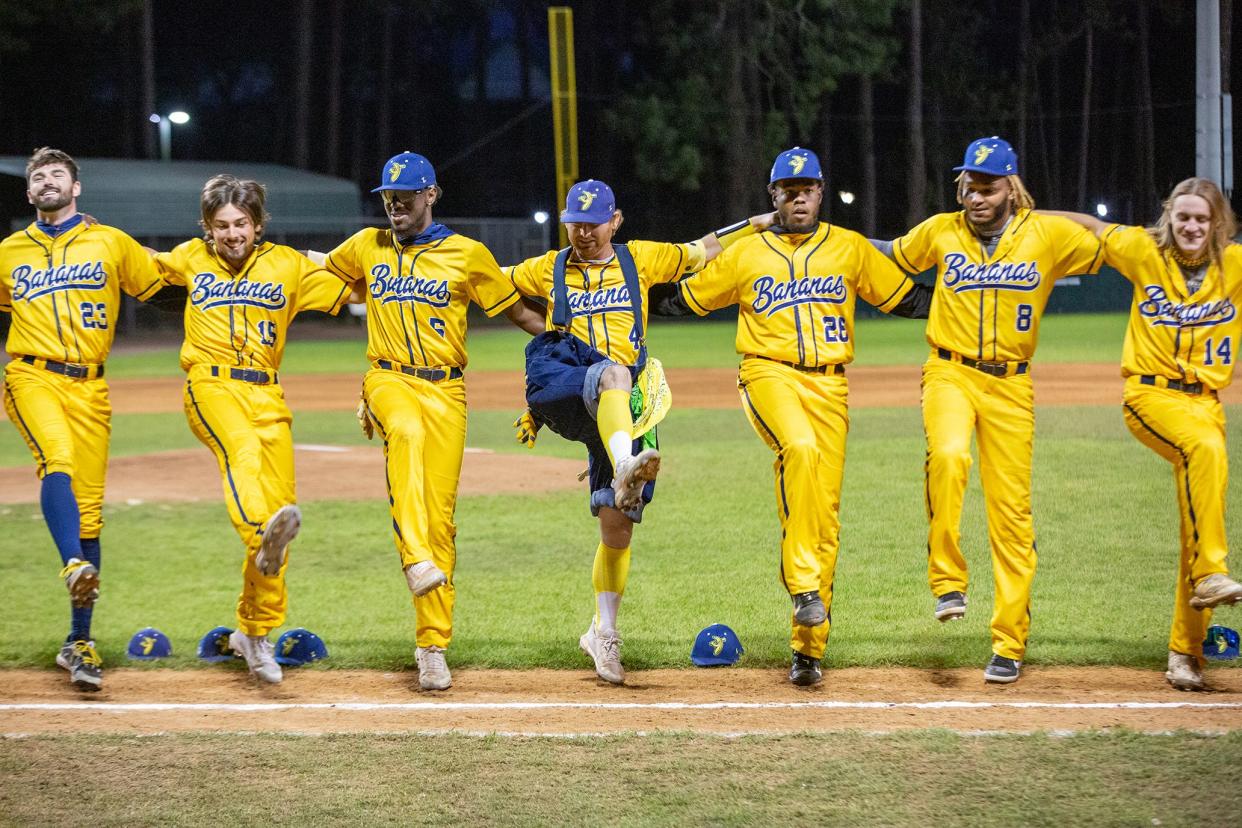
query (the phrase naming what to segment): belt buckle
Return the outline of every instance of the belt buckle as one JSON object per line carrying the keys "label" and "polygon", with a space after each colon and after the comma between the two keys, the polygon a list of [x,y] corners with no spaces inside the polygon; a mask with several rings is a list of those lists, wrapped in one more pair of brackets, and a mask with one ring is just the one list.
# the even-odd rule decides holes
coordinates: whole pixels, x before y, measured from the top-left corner
{"label": "belt buckle", "polygon": [[1004,377],[1008,371],[1007,362],[980,361],[976,361],[974,367],[983,372],[992,376],[999,377]]}

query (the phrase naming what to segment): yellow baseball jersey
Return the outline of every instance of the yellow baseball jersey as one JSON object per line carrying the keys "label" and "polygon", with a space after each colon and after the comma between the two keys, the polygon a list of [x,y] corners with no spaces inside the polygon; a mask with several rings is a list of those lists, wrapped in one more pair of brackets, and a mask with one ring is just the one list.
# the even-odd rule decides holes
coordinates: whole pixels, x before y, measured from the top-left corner
{"label": "yellow baseball jersey", "polygon": [[1068,275],[1097,273],[1102,261],[1102,245],[1090,231],[1063,217],[1041,215],[1025,209],[1016,212],[990,257],[986,256],[981,240],[970,227],[963,211],[933,215],[893,243],[894,260],[907,271],[916,274],[935,266],[937,279],[926,334],[929,345],[983,361],[1028,361],[1037,346],[1040,319],[1056,280]]}
{"label": "yellow baseball jersey", "polygon": [[913,288],[913,281],[858,233],[823,222],[810,234],[780,234],[769,231],[736,241],[703,270],[678,284],[687,305],[699,315],[737,303],[740,307],[735,345],[737,352],[813,367],[849,363],[854,356],[854,314],[856,299],[860,297],[887,313]]}
{"label": "yellow baseball jersey", "polygon": [[[616,256],[603,263],[575,262],[571,256],[565,271],[568,304],[570,308],[570,333],[619,364],[632,366],[637,362],[640,343],[635,336],[633,304]],[[703,267],[706,251],[696,242],[681,244],[633,241],[627,243],[638,274],[641,293],[642,330],[646,331],[647,319],[646,293],[652,284],[674,281]],[[548,306],[547,330],[553,329],[553,268],[559,251],[553,251],[531,258],[509,268],[510,278],[521,294],[546,300]]]}
{"label": "yellow baseball jersey", "polygon": [[467,363],[466,342],[468,302],[473,301],[492,317],[520,299],[511,282],[504,276],[490,251],[483,244],[456,233],[424,244],[400,245],[390,229],[369,228],[356,233],[328,254],[325,266],[351,283],[365,283],[368,327],[368,359],[372,362],[382,359],[409,365],[464,368]]}
{"label": "yellow baseball jersey", "polygon": [[8,353],[81,364],[100,364],[105,361],[113,341],[120,304],[120,290],[141,300],[149,298],[164,285],[147,253],[131,237],[114,227],[81,223],[52,239],[33,223],[0,242],[0,311],[12,312],[12,324],[5,347]]}
{"label": "yellow baseball jersey", "polygon": [[236,271],[201,238],[182,243],[169,252],[156,254],[156,266],[166,282],[185,286],[188,293],[184,316],[185,337],[180,356],[181,367],[187,370],[194,365],[227,365],[275,371],[279,369],[290,323],[301,310],[318,310],[335,314],[346,303],[351,289],[342,278],[320,267],[290,247],[264,242],[256,246],[248,260]]}
{"label": "yellow baseball jersey", "polygon": [[1242,316],[1238,315],[1242,300],[1242,246],[1232,244],[1224,250],[1223,265],[1210,264],[1199,289],[1191,295],[1178,265],[1168,252],[1162,252],[1145,228],[1111,225],[1102,235],[1105,261],[1134,283],[1134,295],[1124,347],[1122,365],[1122,376],[1154,375],[1191,383],[1200,382],[1215,390],[1229,386],[1242,342]]}

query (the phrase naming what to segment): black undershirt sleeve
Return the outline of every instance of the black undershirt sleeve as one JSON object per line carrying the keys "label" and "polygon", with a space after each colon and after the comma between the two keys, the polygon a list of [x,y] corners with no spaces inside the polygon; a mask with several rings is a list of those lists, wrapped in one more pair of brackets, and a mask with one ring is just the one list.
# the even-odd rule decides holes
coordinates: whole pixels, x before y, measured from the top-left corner
{"label": "black undershirt sleeve", "polygon": [[651,313],[663,317],[678,317],[693,316],[693,312],[685,302],[680,291],[675,283],[658,283],[649,288],[648,305]]}
{"label": "black undershirt sleeve", "polygon": [[929,312],[934,290],[932,286],[921,284],[916,282],[912,290],[895,306],[888,312],[892,315],[916,319],[928,319]]}
{"label": "black undershirt sleeve", "polygon": [[185,286],[177,285],[167,285],[146,299],[145,303],[153,306],[164,312],[173,313],[183,312],[188,295],[188,291]]}

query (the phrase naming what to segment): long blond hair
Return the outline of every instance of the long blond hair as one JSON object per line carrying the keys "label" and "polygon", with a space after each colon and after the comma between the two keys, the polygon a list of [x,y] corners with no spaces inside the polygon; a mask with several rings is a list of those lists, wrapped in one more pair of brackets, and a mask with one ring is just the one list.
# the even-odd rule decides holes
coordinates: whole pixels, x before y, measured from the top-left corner
{"label": "long blond hair", "polygon": [[1237,219],[1231,206],[1217,185],[1209,179],[1194,176],[1177,184],[1163,203],[1163,211],[1155,225],[1148,227],[1147,231],[1163,252],[1175,250],[1176,244],[1173,234],[1172,219],[1173,205],[1177,198],[1184,195],[1192,195],[1202,197],[1209,205],[1211,217],[1210,231],[1208,237],[1208,249],[1213,262],[1220,266],[1225,248],[1232,243],[1237,231]]}
{"label": "long blond hair", "polygon": [[[1034,200],[1018,175],[1014,174],[1005,176],[1010,188],[1009,203],[1014,212],[1020,209],[1034,210],[1035,206]],[[956,185],[956,203],[963,205],[966,193],[966,171],[962,171],[954,180]]]}

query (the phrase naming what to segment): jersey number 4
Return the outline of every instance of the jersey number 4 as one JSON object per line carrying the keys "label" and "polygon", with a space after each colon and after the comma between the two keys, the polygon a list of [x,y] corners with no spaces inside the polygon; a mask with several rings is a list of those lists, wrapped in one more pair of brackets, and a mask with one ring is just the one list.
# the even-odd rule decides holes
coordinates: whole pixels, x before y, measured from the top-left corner
{"label": "jersey number 4", "polygon": [[80,308],[83,329],[94,329],[107,330],[108,326],[105,303],[101,303],[81,302]]}
{"label": "jersey number 4", "polygon": [[1221,365],[1230,365],[1232,362],[1232,341],[1231,337],[1227,336],[1220,340],[1219,345],[1214,348],[1214,340],[1210,338],[1206,340],[1206,344],[1204,362],[1204,366],[1213,366],[1216,362],[1213,360],[1219,359]]}

